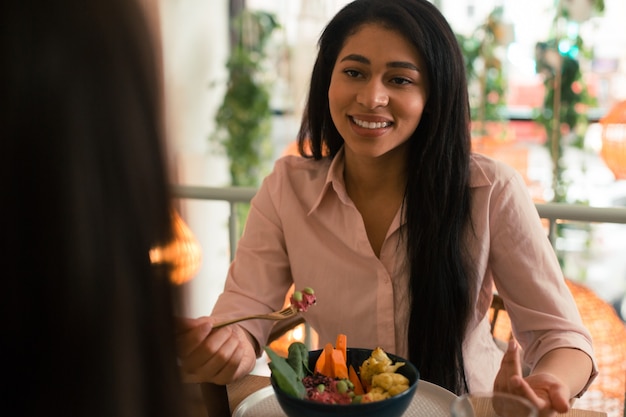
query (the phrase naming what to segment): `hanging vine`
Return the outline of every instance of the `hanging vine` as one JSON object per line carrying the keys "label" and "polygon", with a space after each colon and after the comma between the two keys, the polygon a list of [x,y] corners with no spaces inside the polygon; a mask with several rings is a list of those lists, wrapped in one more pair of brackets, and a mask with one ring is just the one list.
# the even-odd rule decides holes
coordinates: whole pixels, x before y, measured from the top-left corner
{"label": "hanging vine", "polygon": [[[271,136],[270,138],[272,110],[270,104],[270,84],[266,79],[266,47],[273,31],[280,26],[272,13],[243,9],[233,20],[233,31],[235,35],[230,57],[226,65],[229,73],[226,92],[222,103],[215,117],[217,129],[209,138],[222,146],[228,158],[231,185],[257,187],[267,172],[272,153]],[[249,209],[249,204],[237,204],[238,233],[241,234]]]}
{"label": "hanging vine", "polygon": [[263,175],[263,165],[271,158],[270,132],[271,128],[270,85],[265,81],[263,64],[266,57],[265,47],[272,33],[279,25],[272,14],[261,11],[252,11],[245,9],[235,19],[233,25],[239,36],[227,63],[229,74],[226,93],[215,118],[217,129],[212,138],[223,146],[229,159],[231,182],[233,186],[257,186]]}
{"label": "hanging vine", "polygon": [[487,123],[492,122],[501,122],[505,120],[502,110],[506,103],[505,95],[506,87],[506,78],[504,74],[502,58],[504,47],[509,40],[506,26],[503,22],[503,7],[496,7],[488,16],[484,23],[480,24],[468,37],[457,33],[457,38],[464,54],[468,82],[470,89],[470,103],[471,117],[473,124],[473,135],[479,138],[488,134]]}
{"label": "hanging vine", "polygon": [[[587,113],[588,108],[597,104],[595,98],[590,95],[584,80],[581,68],[581,60],[591,59],[593,51],[587,50],[580,34],[580,24],[594,13],[602,13],[604,9],[604,0],[589,0],[585,3],[574,3],[567,0],[556,0],[556,11],[549,39],[536,45],[536,71],[544,77],[545,94],[542,107],[536,112],[535,120],[544,127],[547,139],[546,144],[551,157],[553,172],[552,180],[553,202],[587,204],[587,201],[569,201],[568,192],[571,184],[565,173],[568,168],[565,164],[564,155],[565,146],[582,149],[584,144],[584,136],[589,124]],[[579,229],[587,234],[586,243],[587,250],[591,243],[591,227],[565,223],[557,223],[555,233],[558,238],[562,238],[567,229]],[[557,249],[557,255],[562,268],[566,269],[565,251]],[[584,279],[586,275],[586,268],[578,268],[579,279]]]}
{"label": "hanging vine", "polygon": [[[545,93],[542,107],[536,111],[534,119],[544,127],[546,134],[546,142],[553,164],[553,202],[566,202],[570,184],[564,176],[565,168],[563,158],[564,145],[582,148],[584,136],[589,124],[587,109],[596,104],[596,99],[590,95],[582,74],[580,60],[590,58],[593,52],[586,49],[579,31],[581,17],[574,13],[568,0],[558,0],[549,40],[536,44],[536,71],[543,76]],[[593,12],[602,13],[604,9],[604,0],[588,0]]]}

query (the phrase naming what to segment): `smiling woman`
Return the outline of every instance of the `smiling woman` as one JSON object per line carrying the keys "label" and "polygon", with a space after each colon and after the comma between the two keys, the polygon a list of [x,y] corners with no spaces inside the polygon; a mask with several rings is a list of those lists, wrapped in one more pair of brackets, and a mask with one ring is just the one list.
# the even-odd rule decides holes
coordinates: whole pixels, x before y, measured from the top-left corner
{"label": "smiling woman", "polygon": [[[567,411],[570,398],[582,394],[596,373],[589,334],[564,283],[558,263],[520,174],[502,163],[470,152],[469,108],[464,59],[453,31],[439,11],[428,0],[354,0],[335,15],[322,32],[299,136],[299,155],[279,159],[251,202],[251,209],[222,293],[210,317],[187,321],[179,336],[183,368],[208,381],[228,383],[249,373],[271,330],[268,324],[253,320],[213,331],[209,325],[223,317],[267,312],[280,308],[290,286],[315,288],[317,306],[303,314],[324,345],[344,333],[356,348],[381,348],[415,363],[423,379],[458,393],[491,390],[497,380],[499,390],[510,391],[523,386],[526,396],[546,413]],[[526,356],[520,360],[517,350],[507,353],[510,360],[501,364],[502,354],[492,337],[487,316],[494,283],[515,320],[513,328]],[[517,359],[538,371],[525,378],[511,364]],[[574,360],[579,364],[574,370],[568,365]]]}

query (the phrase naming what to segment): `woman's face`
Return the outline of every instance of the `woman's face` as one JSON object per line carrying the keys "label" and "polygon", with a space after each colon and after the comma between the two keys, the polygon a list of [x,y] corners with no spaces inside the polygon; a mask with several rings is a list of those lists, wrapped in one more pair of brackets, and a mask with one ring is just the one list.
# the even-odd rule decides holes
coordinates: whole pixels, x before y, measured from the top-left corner
{"label": "woman's face", "polygon": [[344,139],[346,150],[362,156],[377,157],[385,154],[406,142],[418,125],[427,99],[428,89],[424,65],[418,51],[398,32],[376,24],[366,24],[348,38],[339,53],[332,74],[328,95],[331,117],[338,131]]}

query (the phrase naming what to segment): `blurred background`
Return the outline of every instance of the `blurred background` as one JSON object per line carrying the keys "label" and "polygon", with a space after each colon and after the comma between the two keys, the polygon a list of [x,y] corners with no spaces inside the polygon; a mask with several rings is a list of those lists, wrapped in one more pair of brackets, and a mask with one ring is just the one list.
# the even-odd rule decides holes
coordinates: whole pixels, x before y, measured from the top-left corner
{"label": "blurred background", "polygon": [[[457,34],[466,57],[472,109],[474,150],[504,160],[522,173],[536,202],[563,202],[598,207],[626,207],[626,111],[622,102],[626,99],[626,3],[622,0],[440,0],[432,2],[442,11]],[[159,0],[163,45],[170,148],[178,184],[218,187],[234,185],[256,187],[271,168],[274,160],[290,150],[295,139],[316,49],[316,41],[326,23],[347,1],[340,0]],[[621,314],[626,284],[626,225],[572,223],[559,226],[555,247],[567,277],[589,286]],[[202,263],[193,280],[181,285],[189,301],[185,314],[196,316],[209,314],[224,282],[230,260],[228,223],[229,203],[185,199],[181,201],[181,213],[202,248]],[[232,132],[245,126],[245,147],[233,143]]]}

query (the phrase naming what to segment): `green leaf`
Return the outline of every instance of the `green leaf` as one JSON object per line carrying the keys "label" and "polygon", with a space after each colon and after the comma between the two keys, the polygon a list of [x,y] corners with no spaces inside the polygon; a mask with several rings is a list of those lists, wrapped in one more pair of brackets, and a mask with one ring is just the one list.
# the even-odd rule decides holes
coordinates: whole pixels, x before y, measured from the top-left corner
{"label": "green leaf", "polygon": [[308,367],[308,350],[305,344],[300,342],[294,342],[289,345],[288,351],[288,355],[287,362],[294,370],[300,381],[309,373],[311,373]]}
{"label": "green leaf", "polygon": [[306,389],[294,370],[289,364],[286,359],[280,356],[267,346],[265,346],[264,349],[271,361],[268,366],[272,372],[272,375],[280,389],[289,395],[298,398],[304,398],[306,395]]}

